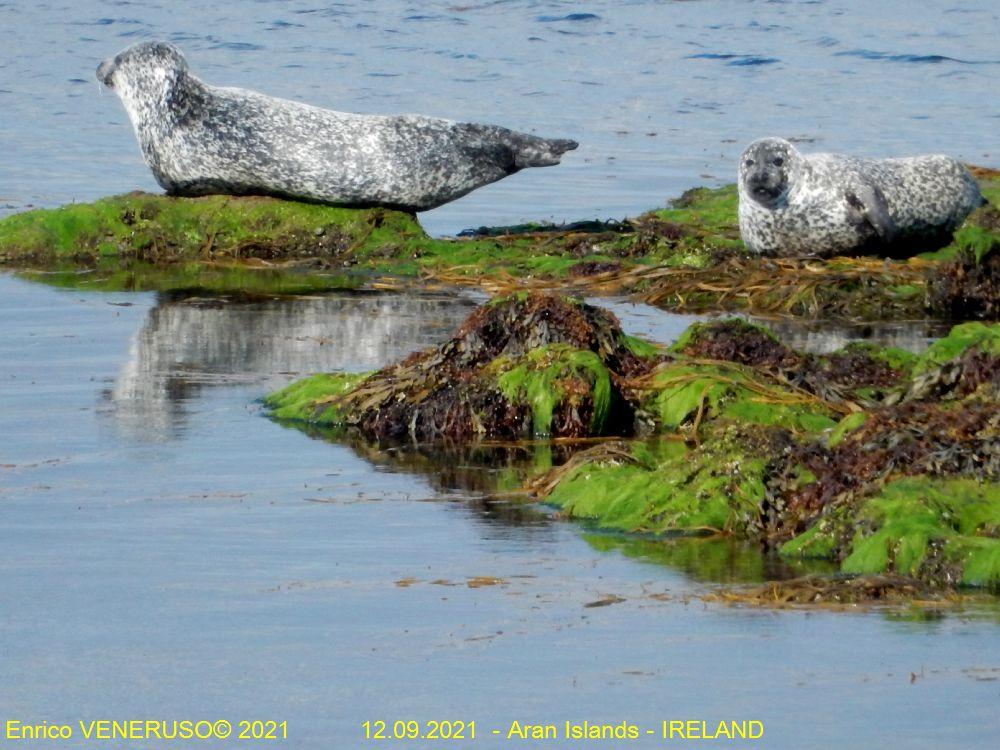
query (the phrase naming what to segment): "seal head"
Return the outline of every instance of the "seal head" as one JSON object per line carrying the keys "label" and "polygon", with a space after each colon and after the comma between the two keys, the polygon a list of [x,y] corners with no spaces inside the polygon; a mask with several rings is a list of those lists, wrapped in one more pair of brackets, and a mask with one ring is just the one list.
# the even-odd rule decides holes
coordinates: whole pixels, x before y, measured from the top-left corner
{"label": "seal head", "polygon": [[747,196],[765,208],[773,208],[787,198],[789,188],[793,181],[793,173],[802,161],[798,152],[790,142],[779,138],[763,138],[752,143],[745,150],[740,159],[739,180]]}
{"label": "seal head", "polygon": [[163,108],[176,117],[190,117],[192,106],[199,98],[199,83],[189,72],[187,63],[182,53],[174,46],[165,42],[145,42],[131,46],[117,55],[102,62],[97,68],[96,75],[100,82],[118,94],[135,125],[145,118],[155,116]]}

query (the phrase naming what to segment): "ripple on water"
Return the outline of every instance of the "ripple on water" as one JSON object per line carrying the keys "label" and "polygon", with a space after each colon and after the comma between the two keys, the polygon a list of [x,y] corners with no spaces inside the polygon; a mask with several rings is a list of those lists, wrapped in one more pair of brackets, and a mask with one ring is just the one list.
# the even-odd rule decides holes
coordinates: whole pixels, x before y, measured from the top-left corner
{"label": "ripple on water", "polygon": [[726,61],[726,65],[740,67],[747,66],[751,67],[768,65],[780,63],[781,59],[761,56],[730,53],[698,53],[686,56],[686,59],[705,59]]}
{"label": "ripple on water", "polygon": [[895,54],[863,49],[856,49],[833,53],[838,57],[855,57],[875,61],[884,61],[904,63],[929,64],[953,63],[964,65],[995,65],[1000,64],[1000,60],[967,60],[936,54]]}
{"label": "ripple on water", "polygon": [[583,22],[600,20],[600,16],[590,13],[571,13],[563,16],[545,15],[541,15],[537,17],[537,21],[545,23],[551,23],[567,21],[570,22]]}

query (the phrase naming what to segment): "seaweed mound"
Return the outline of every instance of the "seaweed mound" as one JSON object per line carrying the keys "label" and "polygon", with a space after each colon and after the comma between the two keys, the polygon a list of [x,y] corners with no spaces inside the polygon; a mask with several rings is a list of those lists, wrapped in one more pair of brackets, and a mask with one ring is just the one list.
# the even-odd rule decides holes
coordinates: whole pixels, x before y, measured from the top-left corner
{"label": "seaweed mound", "polygon": [[636,428],[632,405],[622,392],[627,380],[647,372],[656,362],[655,348],[624,335],[616,318],[607,311],[558,295],[525,293],[498,298],[475,310],[451,340],[365,377],[320,375],[290,386],[267,399],[277,418],[299,420],[354,430],[371,440],[431,440],[471,438],[581,437],[632,434]]}
{"label": "seaweed mound", "polygon": [[956,237],[957,252],[954,259],[944,263],[929,279],[927,292],[929,308],[938,315],[954,319],[1000,320],[1000,210],[991,205],[977,210]]}
{"label": "seaweed mound", "polygon": [[933,585],[1000,585],[1000,330],[1000,325],[960,324],[922,355],[856,345],[827,356],[808,355],[785,347],[765,331],[740,320],[694,325],[673,348],[675,358],[662,362],[636,385],[660,433],[674,433],[685,440],[590,448],[533,482],[535,492],[570,515],[590,518],[605,527],[648,533],[729,533],[777,547],[784,556],[829,558],[845,573],[902,575]]}
{"label": "seaweed mound", "polygon": [[267,399],[275,418],[333,427],[372,442],[406,439],[422,441],[541,437],[643,437],[602,441],[571,454],[558,467],[540,466],[528,489],[570,517],[590,518],[603,527],[649,534],[731,534],[775,549],[788,558],[823,557],[847,574],[900,576],[934,586],[1000,584],[1000,324],[968,323],[956,326],[921,355],[856,343],[830,355],[809,354],[786,347],[766,329],[735,319],[693,325],[668,352],[624,334],[613,314],[555,294],[523,293],[495,299],[474,311],[451,340],[370,375],[319,375],[291,385]]}
{"label": "seaweed mound", "polygon": [[87,268],[105,259],[159,263],[226,261],[253,259],[267,261],[352,255],[358,248],[382,242],[401,242],[403,238],[425,239],[426,235],[412,215],[383,209],[358,210],[267,197],[214,195],[194,198],[182,198],[135,192],[86,204],[73,204],[54,209],[37,209],[8,217],[0,221],[0,262],[36,264],[71,262]]}

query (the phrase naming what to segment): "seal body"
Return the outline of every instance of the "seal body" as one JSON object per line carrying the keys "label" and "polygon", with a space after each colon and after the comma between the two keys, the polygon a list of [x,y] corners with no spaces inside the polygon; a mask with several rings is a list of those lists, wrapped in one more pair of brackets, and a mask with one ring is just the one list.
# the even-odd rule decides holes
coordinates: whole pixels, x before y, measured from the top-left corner
{"label": "seal body", "polygon": [[750,144],[741,157],[738,180],[740,233],[749,251],[765,255],[830,257],[834,255],[871,254],[905,256],[943,246],[969,213],[984,203],[979,187],[967,169],[950,156],[932,155],[880,160],[856,158],[833,154],[801,154],[789,141],[769,137]]}
{"label": "seal body", "polygon": [[556,165],[563,153],[578,146],[574,141],[545,139],[496,126],[465,123],[414,115],[374,116],[337,112],[240,89],[209,86],[192,75],[181,52],[171,45],[157,41],[136,44],[98,66],[97,78],[119,95],[132,122],[144,157],[159,184],[171,195],[237,194],[267,194],[349,206],[381,205],[411,211],[434,208],[527,167]]}

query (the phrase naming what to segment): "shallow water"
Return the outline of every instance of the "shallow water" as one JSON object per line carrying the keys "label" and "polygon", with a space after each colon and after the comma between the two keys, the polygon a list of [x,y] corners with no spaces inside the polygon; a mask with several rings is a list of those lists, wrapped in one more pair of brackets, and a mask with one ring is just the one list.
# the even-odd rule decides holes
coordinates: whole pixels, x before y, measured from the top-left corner
{"label": "shallow water", "polygon": [[[545,509],[483,497],[470,481],[440,482],[439,475],[381,455],[370,463],[352,448],[324,442],[265,420],[256,399],[294,375],[333,367],[366,370],[445,337],[475,302],[458,294],[329,296],[248,303],[60,290],[0,275],[0,549],[4,550],[0,581],[0,714],[25,720],[73,721],[91,717],[272,718],[289,722],[288,747],[362,746],[360,723],[368,719],[474,718],[481,730],[476,747],[506,747],[485,730],[520,721],[631,721],[653,728],[661,719],[756,719],[765,722],[765,747],[824,748],[842,744],[938,748],[984,746],[996,735],[998,612],[986,609],[935,616],[732,610],[691,598],[720,581],[745,581],[794,573],[750,548],[726,542],[632,540],[553,519]],[[687,322],[651,308],[615,305],[630,332],[675,335]],[[78,740],[34,747],[85,747]],[[609,606],[587,607],[611,596],[624,600]]]}
{"label": "shallow water", "polygon": [[0,2],[0,140],[5,146],[0,172],[0,213],[94,198],[106,193],[158,188],[140,158],[129,123],[115,95],[100,91],[93,72],[100,60],[139,40],[164,37],[185,49],[195,72],[213,84],[242,86],[335,109],[374,113],[412,112],[500,124],[545,135],[576,138],[582,145],[557,168],[528,170],[421,217],[432,233],[452,233],[470,226],[514,224],[524,220],[618,218],[657,206],[692,186],[733,181],[735,158],[749,140],[769,134],[800,139],[802,148],[881,156],[943,151],[977,164],[1000,165],[995,137],[1000,116],[1000,52],[996,43],[1000,6],[991,0],[855,3],[816,0],[773,2],[598,0],[589,3],[488,0],[468,2],[351,1],[327,4],[304,0],[195,4],[55,0],[46,3]]}

